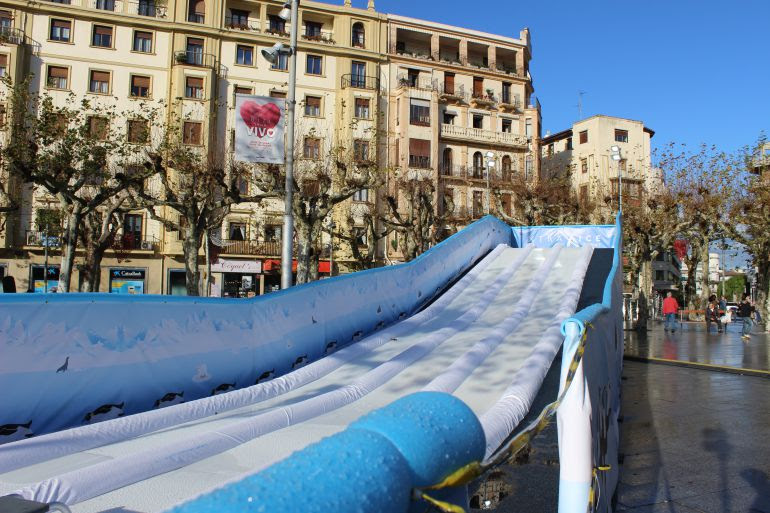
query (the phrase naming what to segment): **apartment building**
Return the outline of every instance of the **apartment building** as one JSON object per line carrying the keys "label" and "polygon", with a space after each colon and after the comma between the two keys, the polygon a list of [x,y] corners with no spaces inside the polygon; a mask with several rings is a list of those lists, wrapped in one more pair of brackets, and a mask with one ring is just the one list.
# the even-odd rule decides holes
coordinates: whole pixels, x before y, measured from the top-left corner
{"label": "apartment building", "polygon": [[[488,175],[477,156],[492,151],[501,173],[524,173],[536,177],[540,115],[527,68],[532,49],[527,29],[514,39],[379,13],[371,0],[366,9],[352,7],[349,0],[341,4],[303,1],[300,7],[297,64],[297,149],[300,158],[314,159],[335,147],[348,147],[377,161],[384,170],[398,162],[398,168],[428,170],[442,194],[456,194],[461,215],[480,217],[478,196],[503,181],[504,176]],[[290,24],[278,16],[284,2],[271,0],[58,0],[30,3],[20,0],[0,0],[0,70],[16,81],[32,73],[31,90],[51,95],[56,103],[72,95],[116,104],[119,111],[131,112],[152,101],[162,105],[167,118],[183,119],[182,140],[224,161],[232,157],[235,94],[285,97],[288,89],[288,59],[284,56],[270,64],[260,52],[278,42],[288,43]],[[219,256],[211,267],[215,295],[239,297],[264,293],[279,288],[283,203],[278,201],[233,206],[220,229],[209,235],[209,250]],[[102,265],[101,291],[184,295],[185,274],[180,234],[151,219],[146,212],[139,210],[126,215],[116,247],[108,251]],[[13,275],[19,291],[49,291],[57,286],[61,245],[56,231],[58,203],[41,188],[7,182],[22,208],[6,217],[5,229],[0,231],[0,275]],[[377,191],[363,190],[335,209],[331,220],[338,226],[360,223],[377,208]],[[320,273],[348,271],[352,257],[349,245],[322,235]],[[72,290],[78,289],[80,253],[73,274]],[[413,109],[411,99],[429,103],[429,120],[416,102]],[[426,81],[436,86],[430,89],[417,87]],[[128,126],[127,118],[109,121]],[[243,193],[253,186],[244,182]],[[200,265],[205,268],[202,247]]]}
{"label": "apartment building", "polygon": [[749,169],[752,173],[763,176],[770,174],[770,142],[766,142],[762,146],[758,148],[756,153],[751,160]]}
{"label": "apartment building", "polygon": [[[619,177],[622,176],[624,204],[638,204],[643,190],[654,191],[663,186],[661,171],[653,167],[651,161],[651,142],[654,132],[640,121],[602,115],[597,115],[577,122],[570,128],[551,135],[547,135],[542,139],[540,149],[542,157],[541,174],[543,178],[548,178],[569,176],[576,191],[580,197],[595,200],[613,212],[617,210]],[[619,146],[621,155],[621,161],[613,161],[611,146]]]}
{"label": "apartment building", "polygon": [[[529,70],[532,48],[528,29],[524,28],[516,39],[400,16],[388,15],[389,164],[399,176],[429,177],[436,184],[435,203],[438,212],[462,223],[479,218],[490,211],[490,193],[501,191],[503,208],[510,212],[512,192],[512,176],[523,175],[536,180],[539,163],[537,144],[540,133],[540,107],[535,97]],[[394,258],[398,258],[397,251],[390,245]]]}

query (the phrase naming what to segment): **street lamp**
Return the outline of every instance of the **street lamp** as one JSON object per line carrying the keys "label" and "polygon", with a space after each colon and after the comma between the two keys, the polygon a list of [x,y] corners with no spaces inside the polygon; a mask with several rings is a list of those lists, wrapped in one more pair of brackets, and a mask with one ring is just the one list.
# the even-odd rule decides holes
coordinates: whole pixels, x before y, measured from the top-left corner
{"label": "street lamp", "polygon": [[488,151],[485,155],[486,156],[487,170],[487,178],[486,176],[487,184],[487,212],[488,216],[491,212],[491,194],[492,192],[490,186],[490,173],[494,170],[495,164],[494,158],[495,156],[492,151]]}
{"label": "street lamp", "polygon": [[278,16],[285,21],[290,21],[290,45],[288,49],[282,42],[275,43],[271,48],[262,50],[262,55],[271,63],[275,63],[282,54],[288,55],[289,72],[287,106],[286,171],[285,184],[285,206],[281,261],[281,288],[286,289],[292,287],[292,265],[293,261],[292,250],[293,237],[294,233],[292,208],[293,204],[294,140],[296,93],[296,62],[299,0],[292,0],[285,2]]}
{"label": "street lamp", "polygon": [[617,162],[618,182],[618,211],[622,213],[622,178],[620,162],[622,159],[620,146],[614,145],[610,148],[612,152],[611,159]]}

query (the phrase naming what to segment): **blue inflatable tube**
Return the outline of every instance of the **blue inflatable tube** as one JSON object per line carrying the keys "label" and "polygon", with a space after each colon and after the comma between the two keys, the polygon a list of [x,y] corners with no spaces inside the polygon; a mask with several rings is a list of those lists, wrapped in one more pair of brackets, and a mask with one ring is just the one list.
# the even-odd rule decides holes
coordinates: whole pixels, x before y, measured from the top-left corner
{"label": "blue inflatable tube", "polygon": [[244,511],[319,512],[404,512],[409,509],[411,488],[434,484],[459,467],[483,459],[485,447],[484,433],[480,423],[469,407],[452,395],[436,392],[419,392],[400,399],[359,419],[342,432],[324,439],[253,475],[173,508],[170,513],[239,513]]}

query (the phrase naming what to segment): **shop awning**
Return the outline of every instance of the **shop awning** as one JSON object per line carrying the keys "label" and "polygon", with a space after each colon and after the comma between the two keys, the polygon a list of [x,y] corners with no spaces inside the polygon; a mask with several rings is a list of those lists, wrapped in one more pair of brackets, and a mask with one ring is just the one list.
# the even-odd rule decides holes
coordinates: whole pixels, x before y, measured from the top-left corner
{"label": "shop awning", "polygon": [[[264,271],[280,271],[281,265],[281,259],[267,259],[263,261],[263,267]],[[320,261],[318,267],[318,273],[330,273],[330,261]],[[296,272],[297,266],[297,261],[293,259],[292,268],[292,272]]]}

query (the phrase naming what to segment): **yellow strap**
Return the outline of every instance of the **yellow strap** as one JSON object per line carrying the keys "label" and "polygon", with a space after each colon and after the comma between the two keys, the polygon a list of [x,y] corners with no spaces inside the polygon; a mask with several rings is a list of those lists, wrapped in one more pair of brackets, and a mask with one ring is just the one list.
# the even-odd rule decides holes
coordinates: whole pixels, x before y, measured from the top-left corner
{"label": "yellow strap", "polygon": [[431,497],[424,493],[420,493],[419,498],[423,499],[439,509],[440,510],[445,513],[465,513],[465,509],[457,505],[452,504],[444,501],[441,501]]}

